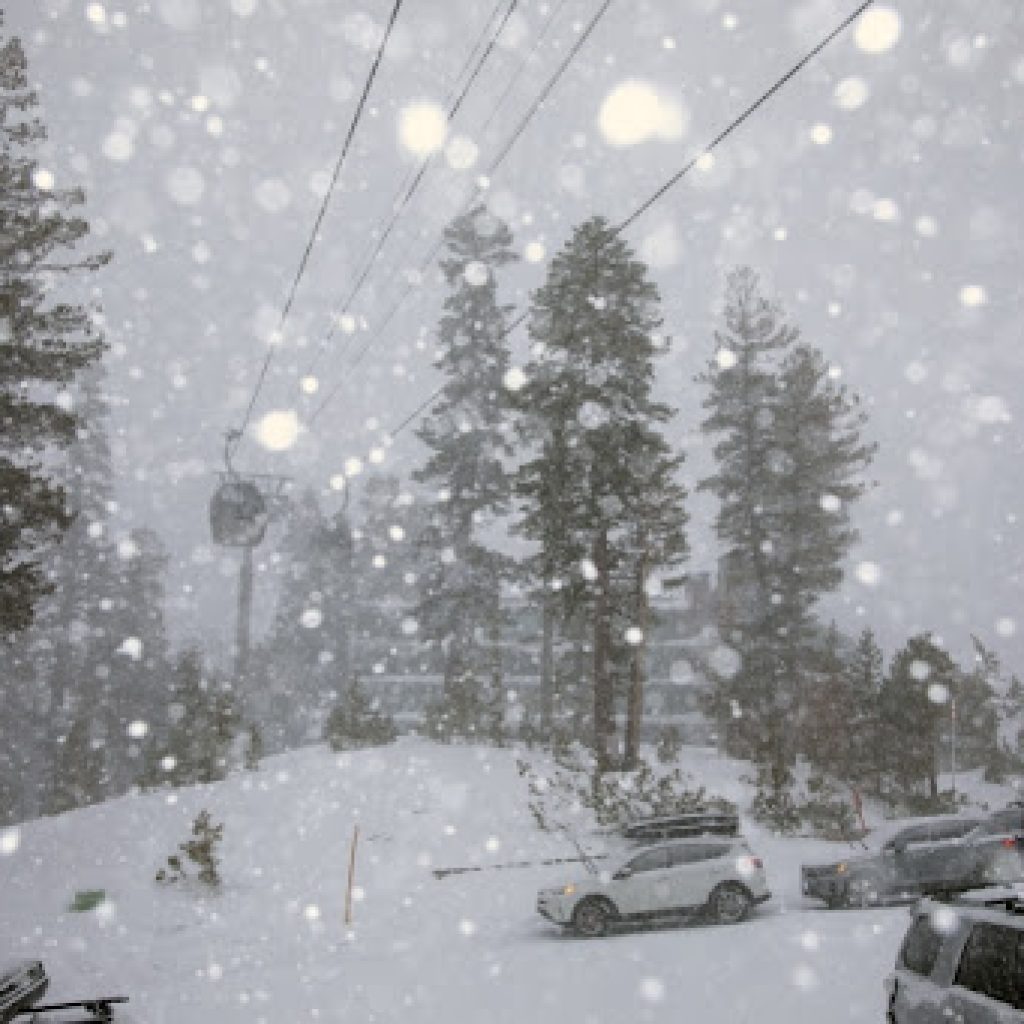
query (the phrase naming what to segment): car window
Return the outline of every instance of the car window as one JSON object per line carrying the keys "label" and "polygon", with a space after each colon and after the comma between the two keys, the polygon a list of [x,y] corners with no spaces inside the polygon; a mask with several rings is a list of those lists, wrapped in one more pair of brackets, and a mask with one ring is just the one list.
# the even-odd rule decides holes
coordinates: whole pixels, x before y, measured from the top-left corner
{"label": "car window", "polygon": [[996,835],[1011,832],[1024,831],[1024,810],[1015,808],[996,813],[978,829],[978,834]]}
{"label": "car window", "polygon": [[699,845],[682,845],[670,848],[669,853],[669,859],[672,866],[694,863],[715,859],[724,855],[729,852],[730,848],[729,844],[703,844]]}
{"label": "car window", "polygon": [[900,845],[908,845],[928,841],[930,834],[930,827],[926,825],[920,825],[907,828],[896,834],[891,841],[891,845],[895,846]]}
{"label": "car window", "polygon": [[900,964],[908,970],[923,976],[929,976],[935,964],[942,942],[942,937],[932,925],[930,917],[922,916],[916,919],[907,934],[900,952]]}
{"label": "car window", "polygon": [[962,820],[949,821],[938,824],[933,827],[932,836],[934,840],[945,840],[963,837],[978,826],[978,821],[969,819],[960,819]]}
{"label": "car window", "polygon": [[1013,928],[985,923],[978,923],[974,927],[962,953],[954,984],[1019,1009],[1024,1009],[1024,961],[1021,956],[1022,932]]}
{"label": "car window", "polygon": [[627,865],[634,873],[638,873],[661,869],[668,866],[668,851],[665,847],[647,851],[631,860]]}

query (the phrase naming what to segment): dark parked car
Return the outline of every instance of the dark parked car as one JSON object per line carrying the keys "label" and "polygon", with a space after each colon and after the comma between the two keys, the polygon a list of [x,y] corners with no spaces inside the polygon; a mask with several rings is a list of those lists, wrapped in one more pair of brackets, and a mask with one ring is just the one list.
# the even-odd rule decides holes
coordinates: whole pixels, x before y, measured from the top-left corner
{"label": "dark parked car", "polygon": [[912,922],[906,934],[892,974],[886,979],[887,1024],[1024,1024],[1024,907],[1017,893],[996,894],[992,889],[984,894],[970,894],[949,905],[923,900],[912,911]]}
{"label": "dark parked car", "polygon": [[982,820],[958,816],[941,816],[909,826],[896,833],[876,852],[825,865],[801,867],[801,886],[803,894],[822,899],[831,907],[863,905],[905,895],[920,894],[946,896],[980,886],[1024,879],[1024,806],[1013,805]]}

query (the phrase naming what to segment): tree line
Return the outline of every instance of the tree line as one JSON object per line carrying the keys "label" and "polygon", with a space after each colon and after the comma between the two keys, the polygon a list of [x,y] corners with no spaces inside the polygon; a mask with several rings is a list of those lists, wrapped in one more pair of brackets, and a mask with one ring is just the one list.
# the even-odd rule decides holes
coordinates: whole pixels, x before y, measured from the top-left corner
{"label": "tree line", "polygon": [[[0,235],[4,248],[0,317],[0,622],[4,699],[0,712],[0,818],[66,809],[139,785],[209,781],[263,753],[325,738],[337,747],[390,740],[396,731],[373,692],[372,675],[399,637],[418,646],[422,673],[441,675],[442,692],[429,708],[424,729],[435,738],[501,741],[510,733],[552,744],[584,738],[595,754],[596,776],[638,765],[643,720],[647,641],[658,614],[653,598],[686,585],[690,491],[711,493],[726,598],[718,614],[716,655],[700,668],[711,683],[708,709],[727,751],[758,765],[759,807],[773,821],[793,816],[794,765],[801,756],[832,777],[886,793],[938,801],[940,756],[955,699],[965,745],[996,774],[1017,765],[1018,741],[1005,730],[1020,714],[1020,689],[979,644],[975,666],[960,670],[932,636],[912,637],[886,670],[870,631],[851,642],[821,620],[821,600],[839,589],[857,535],[851,512],[866,489],[873,452],[859,399],[768,293],[752,268],[739,267],[727,277],[720,324],[690,394],[714,467],[704,479],[689,479],[684,454],[669,440],[675,409],[657,385],[657,367],[672,351],[658,288],[630,245],[600,216],[578,224],[553,258],[527,309],[527,353],[513,359],[513,310],[500,296],[501,275],[517,259],[510,227],[482,203],[454,220],[445,231],[440,267],[446,297],[433,341],[443,388],[415,430],[424,454],[407,487],[385,476],[366,481],[358,505],[326,516],[314,491],[294,500],[277,560],[278,606],[244,694],[204,665],[198,652],[171,655],[164,622],[164,549],[150,530],[116,536],[100,311],[54,299],[54,275],[81,276],[103,265],[109,254],[76,255],[88,232],[80,190],[57,190],[33,157],[43,135],[19,42],[10,38],[0,50]],[[539,619],[539,706],[515,716],[502,662],[511,591],[526,596]],[[528,554],[513,558],[508,535]]]}

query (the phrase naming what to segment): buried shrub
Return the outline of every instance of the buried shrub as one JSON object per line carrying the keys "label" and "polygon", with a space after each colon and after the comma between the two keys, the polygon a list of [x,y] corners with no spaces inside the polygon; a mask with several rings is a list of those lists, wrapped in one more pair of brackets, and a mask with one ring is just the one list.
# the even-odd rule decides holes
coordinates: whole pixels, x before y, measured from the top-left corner
{"label": "buried shrub", "polygon": [[191,877],[187,868],[194,866],[197,870],[196,877],[199,882],[211,887],[217,887],[220,883],[218,848],[223,836],[223,824],[213,824],[208,811],[202,810],[192,824],[192,838],[180,844],[178,849],[185,855],[185,862],[179,854],[168,855],[165,867],[159,868],[154,879],[159,882],[173,882]]}

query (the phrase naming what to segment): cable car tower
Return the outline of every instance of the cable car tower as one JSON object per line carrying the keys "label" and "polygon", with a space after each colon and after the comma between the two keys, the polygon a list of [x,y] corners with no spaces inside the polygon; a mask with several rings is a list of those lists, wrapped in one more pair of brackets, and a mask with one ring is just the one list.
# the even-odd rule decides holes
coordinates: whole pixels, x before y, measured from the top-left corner
{"label": "cable car tower", "polygon": [[269,474],[243,474],[234,468],[231,461],[233,448],[243,436],[239,430],[229,430],[225,436],[225,469],[219,472],[219,482],[210,500],[209,517],[212,539],[218,546],[241,549],[234,651],[234,679],[240,688],[247,675],[251,646],[251,623],[254,580],[253,565],[253,551],[263,540],[269,521],[279,517],[288,504],[287,489],[291,478]]}

